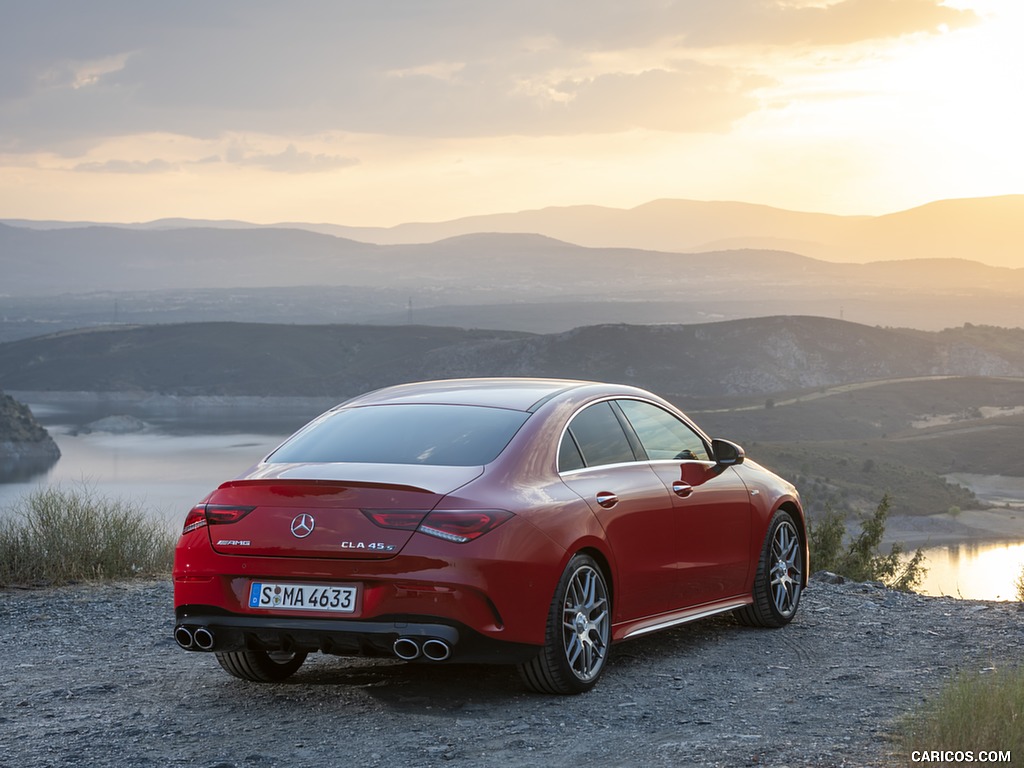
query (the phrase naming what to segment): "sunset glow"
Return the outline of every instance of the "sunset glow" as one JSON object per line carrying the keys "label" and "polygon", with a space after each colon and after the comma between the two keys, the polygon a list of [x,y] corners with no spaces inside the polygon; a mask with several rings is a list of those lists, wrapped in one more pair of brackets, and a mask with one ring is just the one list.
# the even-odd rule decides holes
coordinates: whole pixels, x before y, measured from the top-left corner
{"label": "sunset glow", "polygon": [[743,201],[807,211],[879,215],[940,199],[1024,193],[1024,104],[1023,6],[1015,0],[844,0],[831,2],[736,0],[714,4],[683,0],[594,10],[589,3],[470,8],[446,2],[413,7],[351,3],[221,3],[209,14],[205,5],[184,3],[176,12],[131,3],[119,14],[80,7],[55,20],[43,4],[9,4],[0,44],[0,218],[130,221],[175,217],[384,225],[558,205],[591,204],[629,208],[658,198]]}

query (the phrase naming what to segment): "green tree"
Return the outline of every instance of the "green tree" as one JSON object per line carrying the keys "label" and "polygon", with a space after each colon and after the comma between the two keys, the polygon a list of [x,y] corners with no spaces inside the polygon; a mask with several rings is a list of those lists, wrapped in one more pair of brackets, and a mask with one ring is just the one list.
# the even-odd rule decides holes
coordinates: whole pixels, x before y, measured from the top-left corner
{"label": "green tree", "polygon": [[844,550],[845,522],[841,514],[828,507],[824,517],[818,524],[809,526],[810,559],[815,568],[832,571],[855,581],[880,581],[891,588],[909,592],[919,585],[926,571],[923,552],[919,547],[909,559],[904,558],[905,550],[902,544],[894,543],[886,555],[879,551],[891,505],[890,497],[885,494],[873,514],[863,517],[860,523],[860,531]]}

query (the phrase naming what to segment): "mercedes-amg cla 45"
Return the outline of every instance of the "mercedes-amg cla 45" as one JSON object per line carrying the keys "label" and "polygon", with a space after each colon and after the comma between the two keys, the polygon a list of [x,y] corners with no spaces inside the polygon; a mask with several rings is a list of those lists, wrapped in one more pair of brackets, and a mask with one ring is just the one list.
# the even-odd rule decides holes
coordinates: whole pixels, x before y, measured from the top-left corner
{"label": "mercedes-amg cla 45", "polygon": [[273,682],[295,673],[309,653],[382,655],[420,663],[485,662],[517,664],[525,685],[539,692],[574,694],[595,685],[618,642],[730,610],[745,624],[778,628],[793,619],[807,576],[807,538],[799,495],[793,486],[754,462],[734,443],[709,437],[670,403],[641,389],[591,382],[538,379],[476,379],[435,381],[391,387],[349,400],[312,421],[244,474],[219,486],[188,513],[174,559],[175,639],[186,650],[212,652],[225,671],[247,680]]}

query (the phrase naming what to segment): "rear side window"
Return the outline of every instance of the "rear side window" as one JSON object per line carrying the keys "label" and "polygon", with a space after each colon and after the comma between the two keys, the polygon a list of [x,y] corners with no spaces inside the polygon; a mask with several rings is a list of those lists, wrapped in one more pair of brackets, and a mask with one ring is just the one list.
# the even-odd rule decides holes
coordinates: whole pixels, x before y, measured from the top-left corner
{"label": "rear side window", "polygon": [[564,472],[584,468],[585,464],[582,456],[570,432],[567,430],[564,434],[560,446],[558,456],[558,467],[559,471]]}
{"label": "rear side window", "polygon": [[[634,462],[636,458],[616,415],[613,411],[610,403],[606,401],[588,407],[573,418],[568,429],[586,466],[590,467],[623,462]],[[559,462],[559,471],[566,471],[579,467],[574,465],[574,452],[570,450],[563,439],[564,454],[560,449]],[[562,465],[562,460],[566,460],[566,466]]]}
{"label": "rear side window", "polygon": [[661,408],[650,403],[633,400],[619,400],[618,404],[636,433],[650,460],[694,460],[709,461],[710,459],[705,442],[690,427],[675,416]]}
{"label": "rear side window", "polygon": [[522,411],[476,406],[427,404],[395,404],[342,409],[296,435],[266,459],[271,463],[333,463],[337,462],[469,466],[486,464],[495,459],[530,415]]}

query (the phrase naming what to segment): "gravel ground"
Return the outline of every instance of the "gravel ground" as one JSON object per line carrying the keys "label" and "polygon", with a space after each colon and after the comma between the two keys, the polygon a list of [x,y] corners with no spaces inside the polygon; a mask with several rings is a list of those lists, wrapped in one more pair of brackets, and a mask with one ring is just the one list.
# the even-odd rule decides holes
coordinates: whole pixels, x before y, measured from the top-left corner
{"label": "gravel ground", "polygon": [[195,766],[214,768],[290,766],[570,766],[884,766],[906,759],[889,738],[897,719],[939,688],[956,671],[1019,663],[1024,655],[1024,604],[961,601],[895,593],[871,585],[811,583],[794,622],[780,630],[746,629],[729,617],[715,618],[615,646],[612,661],[596,690],[578,697],[551,697],[527,693],[509,667],[407,665],[396,661],[313,656],[289,682],[273,686],[244,683],[223,673],[211,655],[181,651],[172,640],[172,593],[168,582],[148,582],[38,590],[0,590],[0,639],[7,659],[0,671],[0,766]]}

